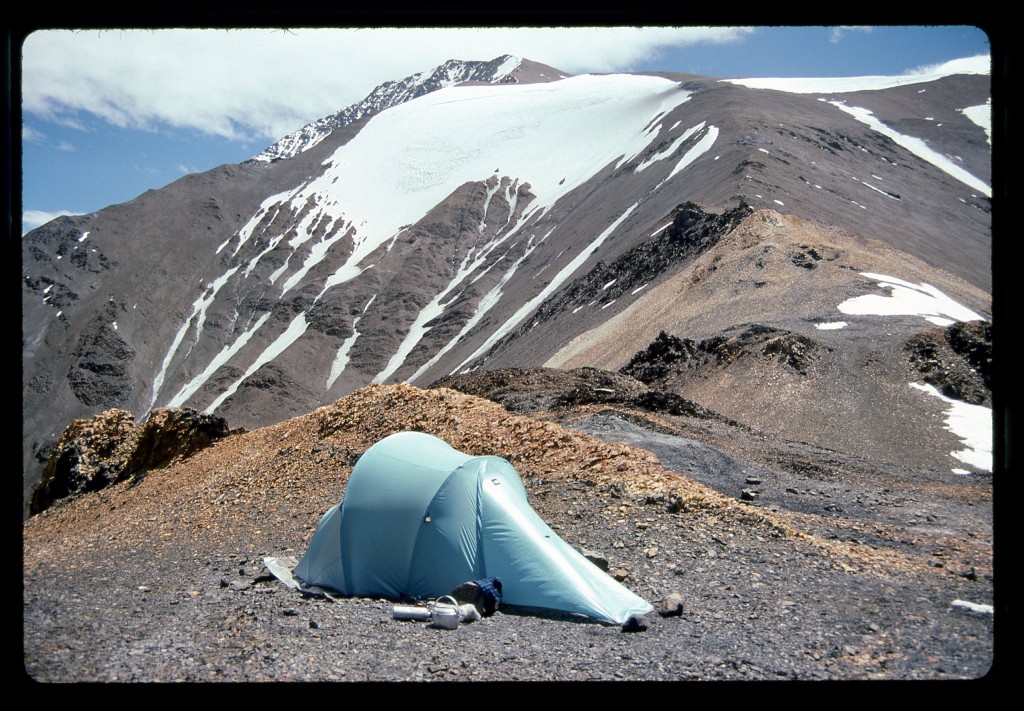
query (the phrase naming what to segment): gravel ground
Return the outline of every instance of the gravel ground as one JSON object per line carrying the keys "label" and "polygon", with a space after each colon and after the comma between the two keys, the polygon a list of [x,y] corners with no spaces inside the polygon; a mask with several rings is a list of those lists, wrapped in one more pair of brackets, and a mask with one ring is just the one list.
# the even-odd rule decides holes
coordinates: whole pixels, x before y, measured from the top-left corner
{"label": "gravel ground", "polygon": [[[952,604],[956,600],[993,604],[991,482],[940,480],[939,473],[873,470],[868,463],[785,442],[755,447],[756,433],[738,433],[721,424],[682,418],[652,418],[641,428],[628,413],[582,408],[559,417],[610,442],[531,417],[511,415],[499,405],[446,390],[423,391],[407,386],[372,386],[303,417],[227,439],[185,461],[54,507],[26,521],[24,528],[24,661],[27,677],[39,681],[283,681],[825,679],[968,679],[984,676],[993,664],[993,616]],[[570,543],[601,553],[629,587],[655,605],[672,592],[682,596],[681,615],[648,615],[646,630],[629,634],[615,626],[509,608],[450,632],[392,618],[390,600],[306,598],[265,573],[264,556],[302,556],[320,514],[338,500],[357,453],[391,431],[414,428],[441,436],[465,452],[502,454],[518,468],[537,512]],[[622,442],[646,438],[666,466],[718,484],[723,494],[659,465],[653,454]],[[761,478],[760,497],[743,504],[736,489],[752,472]]]}

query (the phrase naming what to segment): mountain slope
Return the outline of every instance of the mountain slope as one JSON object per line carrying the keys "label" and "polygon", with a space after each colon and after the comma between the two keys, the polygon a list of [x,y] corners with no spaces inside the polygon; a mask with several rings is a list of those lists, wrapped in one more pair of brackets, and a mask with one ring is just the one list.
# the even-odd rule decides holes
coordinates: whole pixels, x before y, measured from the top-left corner
{"label": "mountain slope", "polygon": [[[988,76],[959,74],[908,86],[853,93],[800,94],[680,75],[581,76],[541,83],[448,86],[413,98],[296,145],[288,159],[219,167],[90,215],[55,220],[24,237],[23,348],[26,487],[66,420],[117,405],[142,416],[155,405],[186,405],[225,416],[233,425],[258,426],[310,410],[372,381],[424,383],[467,368],[544,364],[572,340],[615,318],[700,260],[732,258],[714,247],[748,209],[768,207],[879,240],[879,249],[899,250],[845,265],[945,287],[977,315],[989,313],[990,206],[982,188],[991,162],[984,130],[959,110],[984,104],[989,94]],[[780,256],[770,282],[814,294],[821,311],[804,314],[803,330],[834,313],[838,282],[854,296],[875,287],[854,273],[787,267]],[[774,309],[767,292],[742,282],[714,281],[716,294],[734,293],[733,323],[719,320],[720,329],[751,321],[738,314]],[[903,138],[918,129],[936,132],[932,115],[942,115],[944,148],[956,145],[960,171]],[[664,264],[652,259],[660,232],[685,212],[677,233],[696,246]],[[654,336],[623,331],[622,341],[636,352]],[[884,124],[864,122],[867,105]],[[791,317],[779,305],[775,327]],[[718,233],[700,226],[722,221]]]}
{"label": "mountain slope", "polygon": [[[930,417],[940,417],[945,405],[910,384],[920,380],[907,344],[917,335],[957,321],[978,321],[991,316],[986,293],[949,275],[934,270],[906,254],[870,240],[771,211],[759,211],[674,276],[649,289],[623,311],[570,340],[544,364],[550,367],[571,368],[586,365],[615,370],[627,365],[639,349],[634,345],[653,343],[662,331],[695,341],[687,358],[687,368],[660,382],[661,387],[695,401],[723,415],[778,436],[892,463],[910,462],[939,469],[961,468],[964,464],[949,454],[962,448],[946,431],[921,425]],[[885,273],[898,273],[915,299],[901,302]],[[922,285],[930,285],[950,301],[928,292]],[[957,307],[969,303],[981,314]],[[696,353],[699,342],[707,355]],[[873,308],[857,309],[864,302]]]}

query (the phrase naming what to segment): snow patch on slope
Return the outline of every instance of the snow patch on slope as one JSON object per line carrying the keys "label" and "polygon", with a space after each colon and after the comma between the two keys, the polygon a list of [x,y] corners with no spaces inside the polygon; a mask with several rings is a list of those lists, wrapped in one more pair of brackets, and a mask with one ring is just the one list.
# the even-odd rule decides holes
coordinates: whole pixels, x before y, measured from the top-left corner
{"label": "snow patch on slope", "polygon": [[919,315],[935,325],[947,326],[956,321],[985,320],[981,316],[955,301],[933,286],[925,283],[915,284],[887,275],[872,273],[860,273],[864,277],[877,281],[879,287],[890,290],[890,296],[868,294],[848,299],[837,306],[838,310],[843,313],[853,315]]}
{"label": "snow patch on slope", "polygon": [[536,244],[531,244],[524,253],[506,272],[498,283],[486,294],[479,301],[474,313],[463,326],[459,333],[453,338],[409,378],[410,383],[416,380],[460,342],[500,300],[503,294],[503,288],[516,272],[524,260],[532,253],[536,246],[543,242],[554,228],[550,229]]}
{"label": "snow patch on slope", "polygon": [[702,122],[688,129],[672,143],[669,147],[662,151],[653,155],[635,168],[634,172],[639,173],[654,163],[670,156],[675,153],[678,148],[695,133],[700,130],[705,126],[705,122]]}
{"label": "snow patch on slope", "polygon": [[523,305],[500,327],[493,332],[480,347],[450,373],[454,374],[471,362],[488,351],[491,347],[520,324],[531,313],[562,285],[611,234],[641,203],[633,204],[583,250],[552,279],[542,291]]}
{"label": "snow patch on slope", "polygon": [[676,165],[664,182],[670,179],[683,170],[699,157],[708,151],[714,144],[719,134],[718,128],[712,125],[708,127],[703,137],[692,147],[687,152]]}
{"label": "snow patch on slope", "polygon": [[932,385],[927,384],[911,383],[911,387],[918,389],[942,400],[947,405],[945,423],[946,428],[961,439],[966,448],[949,454],[964,463],[986,472],[993,471],[993,433],[992,410],[987,407],[970,404],[944,396]]}
{"label": "snow patch on slope", "polygon": [[992,140],[991,136],[992,132],[992,125],[991,98],[989,98],[986,104],[967,107],[960,110],[966,117],[985,131],[988,143],[991,147]]}

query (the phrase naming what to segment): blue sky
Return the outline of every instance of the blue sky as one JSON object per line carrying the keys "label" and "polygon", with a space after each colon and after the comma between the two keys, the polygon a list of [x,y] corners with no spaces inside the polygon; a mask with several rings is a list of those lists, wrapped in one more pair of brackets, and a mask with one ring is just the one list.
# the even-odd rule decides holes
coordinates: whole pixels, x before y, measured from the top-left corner
{"label": "blue sky", "polygon": [[724,77],[900,75],[928,65],[990,52],[988,38],[982,30],[971,26],[921,27],[604,28],[329,30],[238,30],[48,31],[31,34],[22,45],[23,226],[28,229],[60,213],[85,213],[125,201],[191,173],[250,158],[283,135],[365,97],[378,84],[432,68],[448,58],[489,59],[507,52],[546,63],[569,73],[660,70]]}

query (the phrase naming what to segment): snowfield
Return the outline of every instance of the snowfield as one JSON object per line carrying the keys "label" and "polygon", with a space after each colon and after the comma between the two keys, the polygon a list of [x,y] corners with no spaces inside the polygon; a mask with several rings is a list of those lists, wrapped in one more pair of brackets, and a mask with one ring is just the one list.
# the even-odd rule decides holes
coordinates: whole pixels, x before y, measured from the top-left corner
{"label": "snowfield", "polygon": [[[248,278],[264,256],[280,248],[285,235],[265,232],[280,212],[293,215],[306,211],[286,244],[294,253],[319,234],[299,264],[290,254],[269,277],[269,284],[283,294],[298,286],[331,252],[339,266],[320,281],[317,302],[327,291],[354,278],[370,267],[366,257],[391,241],[467,182],[489,183],[488,199],[501,189],[513,209],[508,225],[467,254],[452,279],[423,309],[375,382],[385,382],[400,368],[452,296],[491,268],[495,256],[513,245],[512,237],[527,241],[527,251],[512,264],[497,285],[479,302],[476,312],[449,347],[453,347],[501,298],[504,285],[538,242],[518,232],[528,221],[534,224],[562,198],[610,165],[634,162],[654,145],[667,143],[668,148],[653,152],[632,168],[636,173],[664,160],[677,161],[661,186],[713,147],[719,130],[702,122],[680,132],[678,120],[667,130],[659,120],[691,97],[676,82],[658,77],[631,75],[583,75],[545,84],[457,86],[439,90],[374,115],[360,132],[323,162],[323,171],[292,189],[268,197],[240,230],[217,248],[218,254],[233,243],[232,258],[249,242],[259,237],[261,250],[249,259],[239,278]],[[519,324],[549,295],[559,288],[637,207],[635,203],[554,276],[538,295],[492,332],[486,343],[459,367],[464,367]],[[221,287],[241,266],[228,268],[204,297],[197,301],[172,343],[155,380],[151,406],[157,404],[165,375],[191,329],[198,341],[209,306]],[[244,380],[299,339],[307,326],[303,311],[206,410],[212,413]],[[169,401],[182,406],[268,322],[262,317],[222,351]],[[338,348],[327,382],[329,388],[344,371],[357,331]],[[521,188],[528,188],[535,198],[524,212],[516,216],[515,206]],[[352,245],[339,260],[339,243]]]}
{"label": "snowfield", "polygon": [[740,78],[722,80],[735,84],[757,89],[767,89],[792,93],[810,94],[815,93],[844,93],[877,90],[928,82],[956,74],[991,74],[991,59],[987,54],[973,57],[955,60],[931,67],[927,67],[915,73],[895,76],[875,76],[819,78]]}

